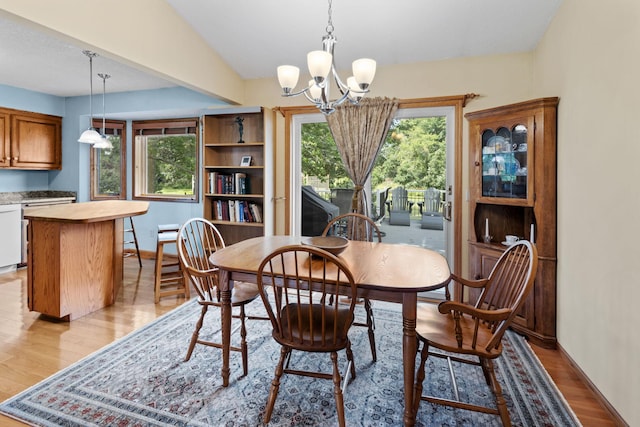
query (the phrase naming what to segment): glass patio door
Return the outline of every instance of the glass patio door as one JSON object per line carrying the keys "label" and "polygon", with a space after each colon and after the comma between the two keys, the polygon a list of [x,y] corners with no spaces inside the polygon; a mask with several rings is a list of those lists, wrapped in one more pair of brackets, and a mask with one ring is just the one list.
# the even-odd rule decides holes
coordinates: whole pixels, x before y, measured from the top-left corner
{"label": "glass patio door", "polygon": [[[394,154],[385,160],[393,163],[386,166],[387,172],[377,163],[372,176],[365,187],[365,192],[371,208],[370,216],[377,217],[379,225],[384,234],[383,242],[422,246],[442,253],[449,261],[452,269],[454,243],[453,234],[453,217],[448,215],[452,200],[451,191],[454,166],[454,107],[404,108],[398,110],[387,141],[404,138],[408,140],[382,149],[379,155],[384,156],[386,151]],[[337,160],[332,154],[327,154],[326,147],[303,148],[302,137],[323,138],[322,126],[328,127],[322,113],[297,115],[293,117],[292,124],[290,209],[292,219],[290,232],[294,235],[302,235],[302,223],[303,207],[302,186],[311,187],[320,198],[340,208],[341,203],[337,197],[350,182],[342,179],[339,172],[334,172]],[[389,220],[389,210],[392,206],[392,200],[387,199],[384,205],[380,206],[380,196],[386,188],[401,186],[407,188],[410,204],[410,226],[390,225]],[[303,157],[305,152],[313,152],[320,149],[329,164],[324,170]],[[425,193],[428,189],[435,190],[438,200],[426,200]],[[416,173],[416,177],[392,175],[396,172],[406,174]],[[402,156],[410,158],[414,163],[403,163]],[[427,174],[438,175],[425,180]],[[429,296],[441,298],[441,293]],[[381,209],[386,214],[380,219]],[[410,150],[405,153],[397,154],[402,150]],[[420,128],[428,129],[422,134]],[[324,176],[315,176],[311,171]],[[315,141],[318,146],[324,143]],[[393,145],[393,141],[384,144]]]}

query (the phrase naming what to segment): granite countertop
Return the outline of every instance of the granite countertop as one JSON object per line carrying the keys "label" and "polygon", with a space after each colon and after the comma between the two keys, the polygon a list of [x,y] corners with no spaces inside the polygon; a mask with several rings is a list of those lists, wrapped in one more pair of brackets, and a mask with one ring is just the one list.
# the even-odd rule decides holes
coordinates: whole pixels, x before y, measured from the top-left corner
{"label": "granite countertop", "polygon": [[0,192],[0,205],[9,204],[24,204],[32,202],[61,201],[63,200],[76,201],[76,192],[65,191],[39,190],[41,191],[10,192]]}

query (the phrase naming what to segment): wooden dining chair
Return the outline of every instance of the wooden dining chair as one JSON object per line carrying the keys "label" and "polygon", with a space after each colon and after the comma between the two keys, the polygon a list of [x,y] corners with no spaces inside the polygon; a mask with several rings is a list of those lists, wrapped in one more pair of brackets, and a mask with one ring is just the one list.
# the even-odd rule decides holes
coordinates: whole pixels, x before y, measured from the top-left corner
{"label": "wooden dining chair", "polygon": [[[414,412],[418,410],[421,400],[457,408],[499,415],[504,426],[511,426],[509,414],[501,388],[494,371],[493,361],[502,354],[502,337],[532,289],[536,274],[538,259],[536,247],[529,242],[522,240],[508,248],[497,261],[488,278],[473,281],[453,276],[451,277],[462,286],[480,290],[480,295],[474,305],[456,301],[444,301],[439,304],[421,304],[418,309],[416,331],[418,340],[423,344],[415,385]],[[478,366],[482,368],[487,383],[495,396],[496,408],[481,406],[461,401],[452,367],[452,361]],[[448,359],[451,374],[453,393],[456,400],[422,395],[426,360],[430,356]],[[431,347],[449,353],[432,352]]]}
{"label": "wooden dining chair", "polygon": [[[355,299],[357,288],[352,274],[346,265],[337,257],[324,250],[305,245],[293,245],[280,248],[267,255],[260,264],[258,272],[258,288],[273,328],[272,338],[281,345],[280,359],[276,367],[263,419],[265,424],[270,421],[279,390],[281,375],[290,374],[333,380],[338,420],[341,427],[345,425],[343,394],[349,375],[355,379],[355,370],[348,332],[354,318]],[[288,368],[292,350],[317,353],[330,353],[333,368],[331,373]],[[337,351],[345,349],[348,363],[344,378],[339,371]],[[341,297],[348,297],[349,304],[341,303]],[[337,298],[329,298],[333,294]]]}
{"label": "wooden dining chair", "polygon": [[[224,241],[218,229],[208,220],[201,218],[195,218],[186,222],[180,229],[178,233],[178,254],[185,276],[193,285],[198,295],[198,303],[202,310],[191,339],[185,361],[189,361],[196,344],[200,344],[218,348],[222,348],[222,343],[199,340],[199,334],[204,322],[205,315],[210,307],[221,308],[221,297],[218,285],[218,268],[210,264],[209,256],[217,250],[225,247]],[[240,331],[241,339],[240,346],[231,346],[229,350],[241,352],[244,376],[248,374],[248,361],[246,337],[245,312],[245,305],[256,299],[259,295],[257,285],[243,282],[235,282],[232,290],[231,307],[239,307],[239,313],[231,317],[240,319],[241,325]]]}
{"label": "wooden dining chair", "polygon": [[[370,242],[374,241],[381,242],[382,238],[379,228],[372,219],[364,215],[356,213],[349,213],[338,216],[330,221],[325,228],[322,234],[323,236],[330,235],[338,235],[346,238],[349,240],[368,241]],[[366,323],[354,322],[353,326],[360,326],[367,327],[372,357],[373,362],[377,361],[377,356],[375,340],[375,326],[373,310],[370,300],[367,298],[363,299],[366,315]]]}

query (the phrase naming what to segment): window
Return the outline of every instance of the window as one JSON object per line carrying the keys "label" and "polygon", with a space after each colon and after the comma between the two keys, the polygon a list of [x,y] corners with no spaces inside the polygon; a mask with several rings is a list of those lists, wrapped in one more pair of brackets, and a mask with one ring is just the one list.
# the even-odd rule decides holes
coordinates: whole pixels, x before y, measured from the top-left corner
{"label": "window", "polygon": [[198,202],[198,154],[199,150],[198,125],[197,117],[189,119],[169,119],[153,121],[133,121],[132,128],[134,139],[133,162],[134,166],[133,181],[133,199],[142,199]]}
{"label": "window", "polygon": [[[116,199],[126,199],[126,145],[125,122],[117,121],[106,121],[105,127],[102,131],[109,139],[113,146],[111,150],[95,149],[91,149],[90,161],[91,181],[90,196],[91,200]],[[102,129],[102,121],[94,120],[93,127]]]}

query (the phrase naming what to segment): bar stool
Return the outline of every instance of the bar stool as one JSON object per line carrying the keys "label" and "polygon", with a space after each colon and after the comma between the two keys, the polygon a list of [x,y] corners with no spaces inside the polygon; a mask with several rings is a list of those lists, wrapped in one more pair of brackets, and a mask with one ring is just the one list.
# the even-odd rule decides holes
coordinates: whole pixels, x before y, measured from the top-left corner
{"label": "bar stool", "polygon": [[[140,252],[137,238],[132,217],[127,217],[129,221],[129,228],[124,229],[125,236],[123,244],[125,245],[129,245],[133,244],[135,246],[131,250],[125,251],[123,255],[124,257],[137,256],[138,260],[139,267],[142,268],[142,264]],[[131,237],[129,239],[129,233]]]}
{"label": "bar stool", "polygon": [[164,246],[168,244],[176,245],[179,224],[165,224],[163,225],[158,225],[157,246],[156,250],[155,271],[155,288],[154,292],[155,298],[155,303],[159,302],[161,297],[176,295],[184,295],[187,300],[190,296],[189,285],[185,279],[178,259],[164,260]]}

